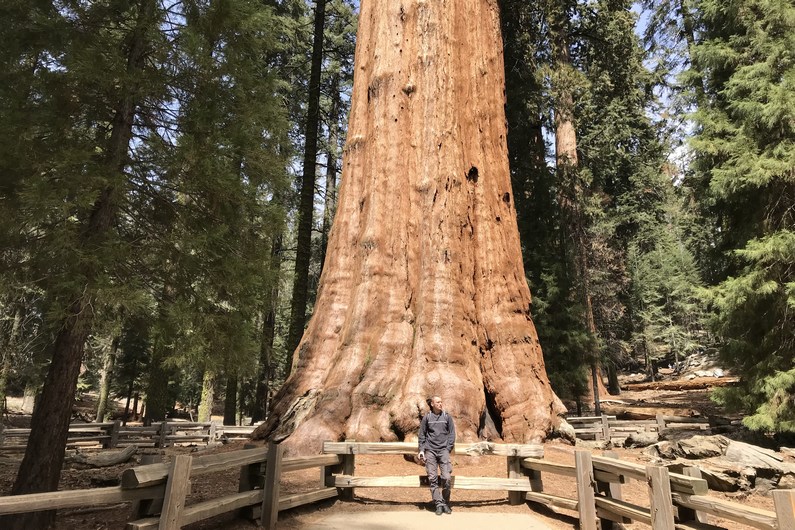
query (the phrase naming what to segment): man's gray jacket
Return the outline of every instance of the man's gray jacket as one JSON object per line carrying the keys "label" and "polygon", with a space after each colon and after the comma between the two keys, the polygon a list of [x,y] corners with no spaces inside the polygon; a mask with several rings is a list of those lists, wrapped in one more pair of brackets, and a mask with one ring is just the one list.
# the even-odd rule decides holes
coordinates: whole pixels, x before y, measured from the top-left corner
{"label": "man's gray jacket", "polygon": [[422,419],[419,431],[419,452],[430,450],[435,452],[444,449],[452,452],[455,442],[455,427],[451,416],[444,411],[437,415],[433,411],[429,411]]}

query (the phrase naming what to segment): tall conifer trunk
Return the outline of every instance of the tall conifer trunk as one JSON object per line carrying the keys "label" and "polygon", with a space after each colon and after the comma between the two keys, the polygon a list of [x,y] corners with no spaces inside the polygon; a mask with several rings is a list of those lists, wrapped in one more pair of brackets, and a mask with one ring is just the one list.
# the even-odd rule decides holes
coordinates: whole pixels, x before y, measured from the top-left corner
{"label": "tall conifer trunk", "polygon": [[[556,73],[556,97],[554,113],[556,160],[559,189],[559,200],[565,232],[571,242],[566,246],[569,272],[577,292],[578,303],[582,305],[584,327],[594,340],[597,333],[592,306],[585,217],[580,203],[584,192],[579,175],[579,159],[577,151],[577,137],[574,119],[574,96],[567,71],[572,68],[569,48],[568,21],[564,2],[550,10],[550,34],[552,49],[552,56]],[[594,413],[600,415],[600,396],[607,393],[601,377],[601,370],[598,356],[595,352],[587,361],[589,365],[589,386],[592,390]]]}
{"label": "tall conifer trunk", "polygon": [[447,409],[456,419],[459,440],[475,440],[491,419],[505,442],[532,442],[546,438],[565,409],[550,388],[530,311],[530,295],[524,275],[507,159],[503,60],[498,8],[493,0],[450,2],[367,0],[361,3],[352,104],[338,205],[314,314],[295,354],[293,373],[279,392],[271,418],[253,436],[285,439],[291,452],[318,452],[322,440],[398,440],[415,438],[426,397],[435,393],[444,397]]}
{"label": "tall conifer trunk", "polygon": [[[318,131],[320,123],[319,109],[321,88],[320,84],[323,56],[323,44],[326,0],[316,0],[314,20],[314,33],[309,87],[307,116],[305,129],[305,143],[302,178],[299,202],[296,258],[291,310],[291,316],[287,344],[288,352],[296,348],[304,330],[308,300],[308,277],[311,254],[311,237],[313,220],[317,157],[318,153]],[[288,359],[288,372],[293,367]]]}
{"label": "tall conifer trunk", "polygon": [[270,294],[263,305],[262,327],[258,373],[255,395],[255,402],[252,413],[252,423],[263,421],[268,415],[268,402],[271,384],[274,373],[273,358],[273,353],[276,324],[276,308],[279,296],[279,272],[281,265],[282,236],[278,235],[273,241],[271,252],[271,263],[270,268],[275,276],[271,288]]}

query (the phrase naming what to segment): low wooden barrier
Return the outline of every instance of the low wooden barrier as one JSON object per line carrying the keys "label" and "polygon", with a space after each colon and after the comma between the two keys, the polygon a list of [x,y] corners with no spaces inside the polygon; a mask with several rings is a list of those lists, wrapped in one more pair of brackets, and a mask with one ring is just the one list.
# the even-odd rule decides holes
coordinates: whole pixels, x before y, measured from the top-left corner
{"label": "low wooden barrier", "polygon": [[[662,466],[649,466],[619,461],[612,452],[604,456],[592,456],[590,451],[577,450],[573,465],[546,462],[536,458],[525,458],[521,466],[543,473],[552,473],[577,478],[577,498],[562,497],[538,491],[528,492],[525,497],[529,501],[579,512],[581,530],[597,530],[599,521],[602,529],[611,528],[612,522],[625,523],[636,521],[651,525],[654,530],[718,530],[724,527],[708,523],[710,515],[742,524],[747,527],[765,530],[782,530],[795,528],[795,490],[777,490],[773,492],[775,512],[760,509],[709,496],[707,482],[701,478],[697,468],[687,468],[683,474],[672,473]],[[649,507],[635,505],[622,500],[621,485],[629,480],[639,480],[647,483],[649,491]],[[543,488],[543,481],[539,476],[538,485]]]}
{"label": "low wooden barrier", "polygon": [[[139,447],[166,447],[186,444],[203,445],[247,439],[257,425],[249,426],[224,426],[209,422],[159,422],[150,426],[132,425],[124,425],[118,420],[114,422],[102,423],[88,423],[70,424],[67,448],[114,448],[135,445]],[[5,428],[0,424],[0,452],[24,452],[30,433],[30,429]]]}
{"label": "low wooden barrier", "polygon": [[[523,493],[531,490],[536,479],[535,474],[532,470],[522,470],[521,460],[528,457],[543,458],[543,446],[539,444],[499,444],[488,442],[455,444],[454,453],[463,455],[504,456],[507,461],[507,478],[453,476],[451,482],[451,489],[470,489],[508,492],[508,499],[511,504],[520,504],[524,502]],[[386,443],[347,442],[324,442],[323,453],[341,455],[343,473],[326,476],[326,485],[343,489],[341,499],[352,499],[354,488],[369,487],[428,487],[427,475],[411,476],[364,477],[355,477],[355,455],[372,454],[413,455],[417,453],[417,444],[404,442]]]}
{"label": "low wooden barrier", "polygon": [[565,420],[574,428],[575,436],[580,439],[589,440],[622,440],[631,434],[650,432],[660,433],[666,430],[695,430],[704,431],[708,434],[712,432],[711,426],[708,417],[698,417],[674,416],[658,414],[655,419],[645,420],[619,420],[613,415],[569,417]]}
{"label": "low wooden barrier", "polygon": [[[122,502],[136,501],[134,519],[125,526],[127,530],[159,529],[172,530],[225,513],[241,510],[243,515],[253,519],[260,519],[267,528],[274,528],[278,512],[337,496],[337,488],[324,486],[310,492],[286,496],[279,495],[279,481],[282,473],[317,467],[323,469],[340,465],[342,459],[335,455],[322,455],[306,457],[282,458],[282,447],[274,444],[270,446],[204,456],[178,455],[171,464],[155,463],[127,469],[122,473],[120,486],[107,488],[53,492],[18,496],[0,497],[0,515],[57,509],[94,507]],[[190,488],[190,478],[226,470],[240,467],[239,492],[187,506],[185,502]],[[153,506],[163,506],[155,509],[160,515],[149,516]],[[330,472],[324,471],[321,475],[326,476]]]}
{"label": "low wooden barrier", "polygon": [[[238,511],[244,517],[258,520],[268,529],[274,528],[280,511],[338,496],[351,500],[355,488],[394,487],[427,487],[427,476],[364,477],[355,475],[355,455],[374,454],[415,454],[415,443],[364,443],[348,441],[323,443],[324,455],[284,458],[279,445],[201,456],[178,455],[171,464],[155,463],[127,469],[122,474],[120,487],[55,492],[0,498],[0,515],[65,508],[91,507],[135,500],[134,520],[126,525],[127,530],[157,529],[172,530],[231,511]],[[618,460],[610,453],[597,457],[585,450],[575,450],[573,465],[544,461],[542,445],[497,444],[482,442],[471,444],[455,444],[457,454],[502,456],[506,458],[507,478],[453,476],[452,488],[506,491],[512,505],[527,501],[577,511],[581,530],[608,529],[614,523],[644,522],[656,530],[718,530],[722,527],[709,523],[708,517],[713,516],[763,530],[787,530],[795,528],[795,490],[773,490],[775,511],[763,510],[709,496],[707,484],[695,467],[678,475],[661,466],[647,466]],[[239,492],[186,506],[191,478],[225,470],[240,468]],[[282,473],[321,467],[321,487],[310,492],[287,496],[280,495],[280,479]],[[546,472],[574,478],[576,497],[571,498],[544,492],[543,476]],[[649,507],[636,505],[622,500],[622,486],[631,479],[648,483]]]}

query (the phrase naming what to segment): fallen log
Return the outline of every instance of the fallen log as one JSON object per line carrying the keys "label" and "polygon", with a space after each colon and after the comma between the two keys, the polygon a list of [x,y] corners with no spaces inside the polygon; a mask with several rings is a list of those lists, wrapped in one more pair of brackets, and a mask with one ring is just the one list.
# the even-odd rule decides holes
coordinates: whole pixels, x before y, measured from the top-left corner
{"label": "fallen log", "polygon": [[635,383],[624,385],[621,390],[633,391],[656,390],[696,390],[707,389],[715,387],[735,386],[739,381],[739,377],[725,377],[721,378],[709,377],[701,377],[688,380],[684,379],[680,380],[659,381],[642,383]]}
{"label": "fallen log", "polygon": [[94,467],[106,467],[116,465],[128,461],[137,451],[137,446],[131,445],[120,451],[104,452],[90,455],[79,452],[65,459],[71,463],[77,463]]}

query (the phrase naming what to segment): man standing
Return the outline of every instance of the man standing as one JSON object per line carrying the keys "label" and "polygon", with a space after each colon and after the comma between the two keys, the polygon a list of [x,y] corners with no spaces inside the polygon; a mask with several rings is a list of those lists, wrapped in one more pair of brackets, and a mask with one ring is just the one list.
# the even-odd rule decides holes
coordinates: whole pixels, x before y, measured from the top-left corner
{"label": "man standing", "polygon": [[[432,497],[436,507],[436,516],[445,513],[450,514],[451,510],[449,506],[452,466],[450,456],[455,444],[455,427],[451,416],[442,410],[442,399],[438,396],[432,396],[429,404],[431,409],[422,419],[419,432],[419,459],[424,463],[429,480]],[[439,482],[440,477],[442,482],[442,488],[440,491]]]}

